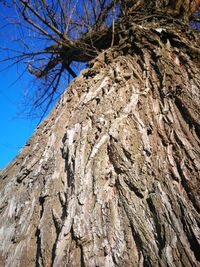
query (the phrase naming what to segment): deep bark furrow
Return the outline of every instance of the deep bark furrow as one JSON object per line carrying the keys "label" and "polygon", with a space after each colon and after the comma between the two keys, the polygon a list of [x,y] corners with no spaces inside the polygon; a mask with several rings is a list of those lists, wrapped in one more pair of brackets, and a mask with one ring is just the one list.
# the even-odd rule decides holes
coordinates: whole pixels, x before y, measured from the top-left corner
{"label": "deep bark furrow", "polygon": [[192,125],[195,129],[196,134],[200,142],[200,124],[199,124],[197,119],[193,118],[187,108],[181,100],[177,97],[175,101],[175,103],[183,117],[185,121],[191,128]]}
{"label": "deep bark furrow", "polygon": [[43,267],[45,266],[42,258],[42,251],[41,236],[41,232],[39,228],[37,228],[35,233],[36,239],[36,251],[35,266],[38,267]]}
{"label": "deep bark furrow", "polygon": [[[51,266],[56,267],[96,267],[138,266],[167,267],[181,266],[193,267],[199,265],[199,240],[200,236],[199,193],[199,131],[197,119],[200,113],[197,97],[199,93],[199,71],[197,62],[193,62],[192,55],[188,56],[183,65],[183,48],[190,45],[180,46],[177,34],[184,43],[180,32],[175,34],[173,29],[159,27],[155,24],[153,30],[151,25],[134,25],[130,32],[124,30],[123,35],[124,39],[119,46],[102,52],[87,70],[83,71],[72,83],[48,118],[39,127],[27,146],[23,148],[17,159],[6,168],[1,175],[2,180],[0,205],[1,221],[0,244],[1,258],[0,265],[7,267]],[[194,96],[195,110],[192,110],[191,89]]]}

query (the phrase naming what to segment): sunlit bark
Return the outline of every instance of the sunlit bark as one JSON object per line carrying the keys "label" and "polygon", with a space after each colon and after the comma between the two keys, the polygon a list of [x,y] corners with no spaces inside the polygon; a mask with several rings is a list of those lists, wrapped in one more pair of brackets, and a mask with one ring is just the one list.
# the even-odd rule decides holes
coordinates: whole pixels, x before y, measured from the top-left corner
{"label": "sunlit bark", "polygon": [[200,186],[199,182],[200,158],[199,96],[200,82],[200,62],[199,33],[187,29],[175,21],[173,25],[166,23],[167,19],[143,22],[139,24],[128,18],[123,25],[119,45],[104,51],[73,81],[47,119],[39,126],[34,134],[19,154],[1,173],[0,236],[1,266],[65,266],[69,267],[118,266],[182,266],[193,267],[200,265],[200,228]]}

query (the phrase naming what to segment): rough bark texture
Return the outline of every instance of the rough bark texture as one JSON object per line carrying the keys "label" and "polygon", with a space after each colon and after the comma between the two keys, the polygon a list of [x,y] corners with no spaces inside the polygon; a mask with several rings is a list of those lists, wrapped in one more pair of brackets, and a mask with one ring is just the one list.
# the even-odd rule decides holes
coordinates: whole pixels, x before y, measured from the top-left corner
{"label": "rough bark texture", "polygon": [[200,193],[199,174],[200,166],[199,125],[200,103],[199,99],[200,77],[199,47],[195,39],[198,35],[178,27],[174,30],[155,23],[150,25],[137,25],[133,23],[122,32],[121,42],[118,47],[110,49],[99,55],[92,65],[73,81],[47,119],[39,126],[34,134],[16,158],[1,172],[0,221],[0,245],[1,257],[0,266],[14,267],[19,266],[89,267],[144,266],[200,266]]}

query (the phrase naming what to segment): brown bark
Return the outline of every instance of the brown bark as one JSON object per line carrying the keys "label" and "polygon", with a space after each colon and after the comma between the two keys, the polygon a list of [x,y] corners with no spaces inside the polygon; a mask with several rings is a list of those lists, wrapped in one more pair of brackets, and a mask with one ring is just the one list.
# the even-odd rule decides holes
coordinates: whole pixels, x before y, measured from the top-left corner
{"label": "brown bark", "polygon": [[200,266],[200,260],[200,213],[199,185],[200,155],[199,138],[200,134],[199,117],[200,62],[199,33],[194,33],[178,25],[163,26],[162,22],[156,22],[138,25],[130,21],[121,34],[121,41],[119,45],[102,53],[87,70],[83,71],[71,84],[49,116],[37,129],[35,133],[16,158],[1,173],[0,236],[1,266],[56,266],[78,267],[147,266]]}

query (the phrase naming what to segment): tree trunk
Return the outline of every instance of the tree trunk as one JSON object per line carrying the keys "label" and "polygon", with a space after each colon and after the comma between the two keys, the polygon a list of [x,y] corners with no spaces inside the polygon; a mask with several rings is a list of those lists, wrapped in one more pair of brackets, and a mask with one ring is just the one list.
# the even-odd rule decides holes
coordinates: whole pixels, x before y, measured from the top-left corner
{"label": "tree trunk", "polygon": [[0,223],[0,266],[12,267],[19,266],[88,267],[171,266],[200,266],[200,186],[199,181],[200,159],[200,127],[198,123],[200,111],[200,66],[199,33],[193,33],[179,25],[164,27],[161,22],[152,24],[138,25],[133,23],[128,25],[121,34],[120,46],[111,48],[99,55],[95,61],[73,81],[49,116],[37,129],[35,133],[14,160],[1,172]]}

